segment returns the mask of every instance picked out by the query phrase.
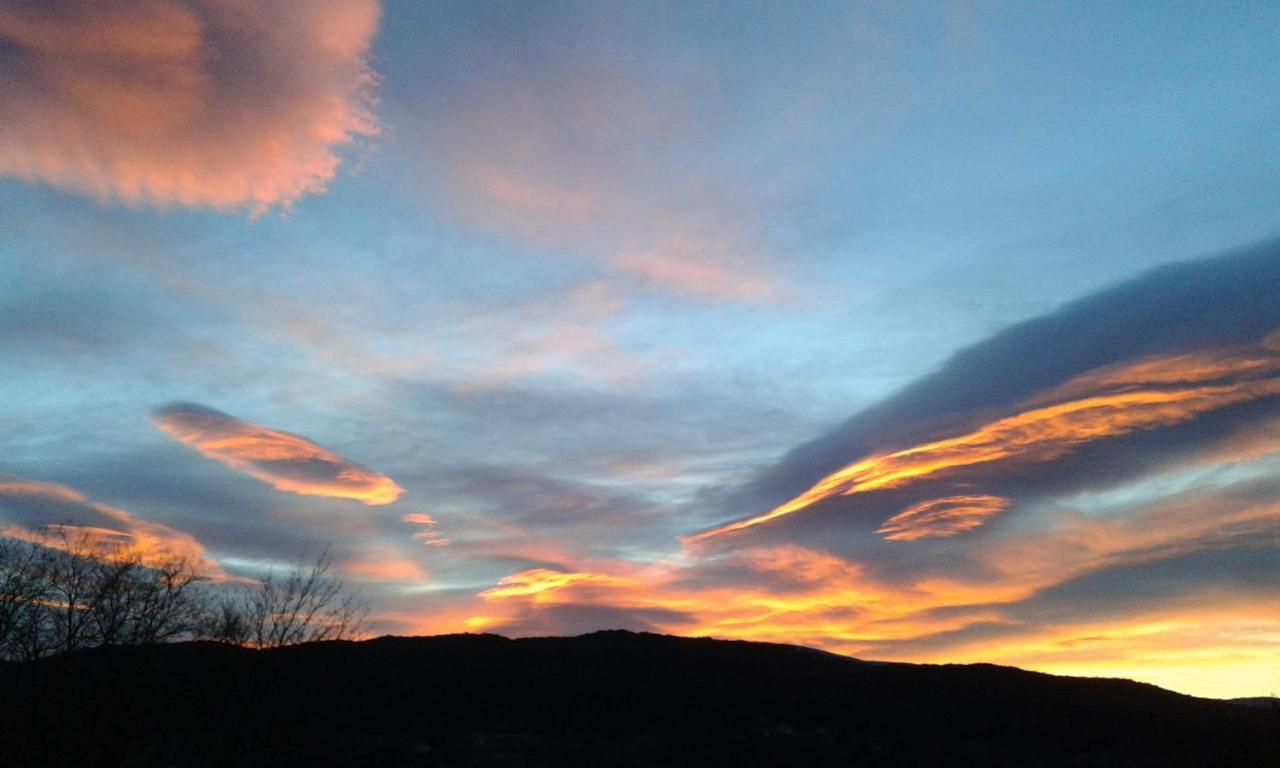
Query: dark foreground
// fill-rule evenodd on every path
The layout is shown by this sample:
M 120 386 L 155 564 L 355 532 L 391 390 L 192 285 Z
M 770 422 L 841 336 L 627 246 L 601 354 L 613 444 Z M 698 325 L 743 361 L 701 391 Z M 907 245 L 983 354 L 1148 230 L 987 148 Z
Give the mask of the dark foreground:
M 930 666 L 866 663 L 795 647 L 604 631 L 582 637 L 513 640 L 487 635 L 381 639 L 360 643 L 327 643 L 261 652 L 210 644 L 103 649 L 32 664 L 0 666 L 0 765 L 7 766 L 526 766 L 1127 766 L 1280 766 L 1280 714 L 1270 708 L 1198 699 L 1127 681 L 1055 677 L 988 665 Z

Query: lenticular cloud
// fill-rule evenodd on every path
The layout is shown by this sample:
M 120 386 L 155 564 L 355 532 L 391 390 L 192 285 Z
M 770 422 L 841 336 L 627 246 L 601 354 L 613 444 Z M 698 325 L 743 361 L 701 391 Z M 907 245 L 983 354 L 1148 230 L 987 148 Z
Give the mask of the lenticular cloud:
M 302 436 L 247 422 L 213 409 L 190 403 L 176 403 L 161 408 L 153 414 L 154 423 L 168 435 L 209 458 L 249 475 L 282 491 L 308 496 L 318 496 L 358 500 L 368 505 L 386 505 L 397 500 L 404 491 L 391 478 L 366 468 L 330 451 Z
M 102 199 L 161 206 L 203 206 L 260 212 L 324 190 L 339 168 L 338 148 L 378 131 L 371 112 L 374 77 L 365 60 L 380 15 L 377 0 L 311 0 L 307 2 L 258 4 L 227 0 L 72 0 L 46 3 L 0 3 L 0 174 Z

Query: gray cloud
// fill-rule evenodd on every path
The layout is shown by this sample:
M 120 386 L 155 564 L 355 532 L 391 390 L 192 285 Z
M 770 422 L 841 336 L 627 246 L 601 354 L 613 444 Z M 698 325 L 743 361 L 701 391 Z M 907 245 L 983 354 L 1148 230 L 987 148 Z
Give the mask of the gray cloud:
M 1165 359 L 1168 370 L 1187 363 L 1180 355 L 1225 350 L 1242 369 L 1256 356 L 1273 360 L 1278 352 L 1262 339 L 1280 327 L 1280 243 L 1272 242 L 1211 259 L 1167 266 L 1068 305 L 1054 313 L 1015 326 L 955 355 L 942 369 L 824 435 L 798 447 L 730 498 L 725 509 L 732 517 L 761 512 L 800 495 L 822 477 L 860 459 L 966 433 L 992 423 L 1054 389 L 1083 389 L 1085 374 L 1151 359 Z M 832 497 L 774 524 L 790 533 L 755 531 L 758 535 L 816 537 L 832 525 L 859 532 L 875 528 L 887 518 L 927 499 L 980 493 L 1025 502 L 1093 487 L 1109 487 L 1178 461 L 1252 424 L 1280 415 L 1272 379 L 1255 380 L 1252 368 L 1240 374 L 1249 396 L 1225 400 L 1176 422 L 1164 416 L 1104 440 L 1082 442 L 1046 459 L 1029 462 L 982 462 L 924 478 L 907 488 L 891 484 L 864 497 Z M 1177 383 L 1161 381 L 1161 373 L 1141 372 L 1160 393 Z M 1235 382 L 1229 373 L 1204 375 L 1203 385 Z

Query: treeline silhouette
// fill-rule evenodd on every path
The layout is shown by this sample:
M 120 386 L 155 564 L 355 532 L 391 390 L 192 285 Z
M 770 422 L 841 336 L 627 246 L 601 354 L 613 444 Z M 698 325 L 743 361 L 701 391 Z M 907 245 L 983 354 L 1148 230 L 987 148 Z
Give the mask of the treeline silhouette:
M 865 662 L 793 646 L 682 638 L 614 631 L 576 637 L 511 640 L 490 634 L 347 641 L 363 635 L 366 610 L 323 553 L 312 565 L 246 582 L 206 572 L 199 561 L 149 552 L 69 528 L 54 528 L 43 535 L 0 539 L 0 767 L 234 768 L 388 766 L 559 766 L 651 768 L 674 766 L 1169 766 L 1280 766 L 1280 709 L 1199 699 L 1128 681 L 1063 678 L 988 665 L 940 666 Z
M 264 768 L 270 766 L 448 768 L 454 766 L 576 766 L 583 768 L 668 768 L 717 766 L 1002 767 L 1245 768 L 1280 765 L 1280 726 L 1269 709 L 1189 697 L 1130 681 L 1058 677 L 987 665 L 919 665 L 864 662 L 797 647 L 609 631 L 571 638 L 506 639 L 492 634 L 311 643 L 261 650 L 208 642 L 102 647 L 25 663 L 0 664 L 0 764 L 7 767 Z
M 55 526 L 41 533 L 0 538 L 0 661 L 29 661 L 101 646 L 137 646 L 178 641 L 209 640 L 249 647 L 270 648 L 308 642 L 357 638 L 362 632 L 367 611 L 361 600 L 346 589 L 343 579 L 334 573 L 331 558 L 325 552 L 309 567 L 296 567 L 282 577 L 270 572 L 258 582 L 212 578 L 194 558 L 151 553 L 134 545 L 73 528 Z

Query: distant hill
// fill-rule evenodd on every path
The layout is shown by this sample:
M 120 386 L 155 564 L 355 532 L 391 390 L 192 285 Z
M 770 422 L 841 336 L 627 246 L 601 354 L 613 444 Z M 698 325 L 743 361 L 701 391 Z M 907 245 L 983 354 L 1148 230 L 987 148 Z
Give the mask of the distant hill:
M 492 635 L 386 638 L 357 643 L 322 643 L 262 652 L 206 643 L 99 649 L 29 664 L 0 664 L 0 766 L 293 766 L 700 766 L 1126 766 L 1280 766 L 1280 717 L 1274 710 L 1186 696 L 1132 681 L 1059 677 L 988 665 L 914 665 L 865 662 L 793 646 L 683 638 L 613 631 L 568 638 L 508 639 Z

